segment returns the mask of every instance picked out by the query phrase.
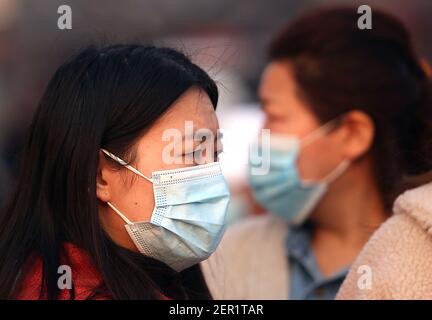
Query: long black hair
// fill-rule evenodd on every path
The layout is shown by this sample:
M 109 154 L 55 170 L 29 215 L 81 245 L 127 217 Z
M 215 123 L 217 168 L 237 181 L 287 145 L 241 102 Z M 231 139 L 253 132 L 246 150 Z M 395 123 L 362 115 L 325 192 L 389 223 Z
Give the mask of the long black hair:
M 98 200 L 96 196 L 96 178 L 100 149 L 105 148 L 128 161 L 133 161 L 132 145 L 184 92 L 194 85 L 207 93 L 215 109 L 218 101 L 218 90 L 213 80 L 199 67 L 193 63 L 183 54 L 173 49 L 139 45 L 115 45 L 100 49 L 94 46 L 84 49 L 61 66 L 51 79 L 34 116 L 23 152 L 21 167 L 16 189 L 0 217 L 0 299 L 12 299 L 18 293 L 27 261 L 33 255 L 41 258 L 43 274 L 40 297 L 55 299 L 59 296 L 60 290 L 57 285 L 58 275 L 57 271 L 63 254 L 63 243 L 70 242 L 86 251 L 102 277 L 103 284 L 94 290 L 94 294 L 104 293 L 115 299 L 158 299 L 163 295 L 177 299 L 198 298 L 211 298 L 198 265 L 178 273 L 162 263 L 116 245 L 102 228 L 98 212 Z M 69 297 L 74 297 L 73 289 Z

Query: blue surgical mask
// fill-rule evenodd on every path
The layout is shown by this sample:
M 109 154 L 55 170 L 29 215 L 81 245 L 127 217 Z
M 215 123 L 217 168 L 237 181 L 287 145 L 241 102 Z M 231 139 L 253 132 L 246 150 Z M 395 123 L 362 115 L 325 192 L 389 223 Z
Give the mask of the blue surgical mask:
M 181 271 L 208 258 L 213 253 L 220 242 L 225 230 L 227 208 L 229 203 L 230 195 L 226 182 L 222 174 L 219 162 L 183 168 L 152 172 L 152 178 L 149 178 L 111 153 L 102 149 L 103 152 L 116 161 L 153 184 L 155 205 L 150 222 L 132 222 L 109 201 L 108 205 L 126 222 L 125 228 L 139 251 L 143 254 L 163 262 L 177 271 Z
M 262 143 L 258 143 L 258 152 L 250 152 L 249 161 L 249 180 L 256 199 L 264 208 L 274 214 L 279 216 L 291 224 L 298 225 L 305 221 L 324 195 L 327 190 L 330 183 L 336 179 L 346 170 L 349 165 L 349 161 L 344 161 L 339 165 L 321 181 L 303 181 L 299 174 L 297 163 L 299 153 L 301 148 L 317 139 L 328 132 L 334 123 L 329 123 L 300 140 L 299 137 L 274 134 L 270 134 L 270 144 L 266 146 Z M 269 161 L 268 171 L 267 174 L 256 174 L 258 168 L 262 167 L 263 161 Z M 265 154 L 264 148 L 269 148 L 268 159 L 263 160 L 261 156 Z

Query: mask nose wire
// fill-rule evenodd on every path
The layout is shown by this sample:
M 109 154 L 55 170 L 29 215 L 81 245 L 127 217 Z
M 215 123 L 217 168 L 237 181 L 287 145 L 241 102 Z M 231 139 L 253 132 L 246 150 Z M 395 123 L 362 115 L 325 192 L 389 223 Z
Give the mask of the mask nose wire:
M 152 183 L 153 183 L 153 179 L 149 178 L 143 174 L 135 168 L 129 165 L 123 160 L 110 152 L 104 149 L 101 149 L 102 153 L 103 152 L 112 159 L 122 165 L 129 170 L 143 178 Z

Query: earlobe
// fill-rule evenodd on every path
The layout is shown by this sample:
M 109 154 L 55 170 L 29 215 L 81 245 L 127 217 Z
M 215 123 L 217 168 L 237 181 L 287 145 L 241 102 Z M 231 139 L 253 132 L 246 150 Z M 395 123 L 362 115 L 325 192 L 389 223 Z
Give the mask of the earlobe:
M 96 184 L 96 192 L 97 198 L 103 202 L 109 202 L 111 199 L 110 193 L 108 190 L 107 185 L 100 184 L 98 181 Z

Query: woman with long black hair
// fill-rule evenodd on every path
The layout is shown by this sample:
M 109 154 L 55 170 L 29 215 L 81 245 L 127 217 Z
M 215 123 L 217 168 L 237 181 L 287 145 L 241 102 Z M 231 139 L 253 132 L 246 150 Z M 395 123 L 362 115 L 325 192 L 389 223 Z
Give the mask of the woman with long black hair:
M 213 80 L 199 67 L 182 54 L 172 49 L 132 45 L 118 45 L 100 49 L 89 47 L 61 66 L 52 78 L 35 114 L 23 152 L 21 170 L 16 190 L 0 218 L 0 299 L 167 299 L 210 298 L 197 263 L 207 258 L 214 250 L 223 234 L 229 193 L 216 158 L 220 148 L 219 142 L 206 162 L 168 161 L 162 156 L 170 142 L 164 140 L 164 131 L 172 128 L 184 134 L 186 121 L 192 121 L 194 130 L 204 128 L 216 134 L 218 123 L 214 110 L 218 99 L 218 90 Z M 173 158 L 184 159 L 190 155 L 185 148 L 174 148 Z M 70 287 L 65 277 L 70 271 Z M 191 142 L 195 150 L 200 141 Z

